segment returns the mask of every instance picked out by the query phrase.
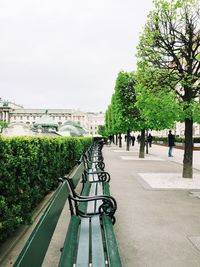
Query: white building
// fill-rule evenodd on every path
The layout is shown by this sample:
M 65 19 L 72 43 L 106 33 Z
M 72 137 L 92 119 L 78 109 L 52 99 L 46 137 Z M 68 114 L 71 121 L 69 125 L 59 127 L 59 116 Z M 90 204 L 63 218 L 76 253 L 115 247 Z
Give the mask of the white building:
M 178 121 L 172 129 L 171 127 L 171 129 L 176 136 L 184 137 L 185 127 L 184 123 L 179 122 Z M 170 129 L 163 129 L 165 130 L 157 131 L 151 131 L 152 135 L 160 137 L 165 137 L 167 136 Z M 200 124 L 196 123 L 194 123 L 193 126 L 193 137 L 200 137 Z
M 48 109 L 48 115 L 60 126 L 66 121 L 71 121 L 79 123 L 83 128 L 87 129 L 90 135 L 98 135 L 98 129 L 100 125 L 104 125 L 104 113 L 101 112 L 97 113 L 89 113 L 71 109 Z M 5 121 L 12 125 L 13 124 L 19 123 L 31 126 L 35 123 L 37 119 L 42 117 L 46 110 L 44 109 L 26 109 L 21 106 L 11 102 L 7 101 L 7 102 L 0 100 L 0 120 Z

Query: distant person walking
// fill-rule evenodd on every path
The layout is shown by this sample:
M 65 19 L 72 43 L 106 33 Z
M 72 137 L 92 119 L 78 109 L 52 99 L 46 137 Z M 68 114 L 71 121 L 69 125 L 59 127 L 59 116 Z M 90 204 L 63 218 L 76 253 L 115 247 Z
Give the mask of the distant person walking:
M 175 145 L 175 135 L 173 135 L 171 131 L 170 129 L 168 136 L 168 144 L 169 148 L 168 153 L 168 157 L 173 157 L 172 152 L 173 148 Z
M 134 135 L 132 136 L 131 137 L 132 146 L 134 146 L 135 142 L 135 136 Z
M 125 143 L 127 140 L 127 135 L 125 135 L 124 137 L 125 139 Z
M 150 132 L 149 135 L 147 137 L 147 142 L 149 143 L 149 147 L 153 146 L 152 145 L 152 142 L 153 138 Z
M 140 144 L 141 138 L 140 134 L 139 136 L 138 134 L 137 139 L 138 144 Z

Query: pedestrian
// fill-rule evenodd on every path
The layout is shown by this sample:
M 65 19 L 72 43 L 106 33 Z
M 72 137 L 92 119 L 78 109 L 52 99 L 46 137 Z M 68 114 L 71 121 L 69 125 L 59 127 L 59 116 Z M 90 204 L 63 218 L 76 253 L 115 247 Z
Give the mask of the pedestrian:
M 147 137 L 147 142 L 149 143 L 149 147 L 153 146 L 152 145 L 153 136 L 152 136 L 150 132 L 149 135 Z
M 140 133 L 137 137 L 137 139 L 138 145 L 140 143 L 141 139 Z
M 122 138 L 121 134 L 118 135 L 119 144 L 120 148 L 122 145 Z
M 169 148 L 168 153 L 168 157 L 173 157 L 172 152 L 173 148 L 175 145 L 175 135 L 172 134 L 171 130 L 169 130 L 168 139 L 168 144 Z
M 125 143 L 127 140 L 127 135 L 125 135 L 124 137 L 125 139 Z
M 135 136 L 134 135 L 132 136 L 131 137 L 132 146 L 134 146 L 135 142 Z
M 127 137 L 127 141 L 129 145 L 130 146 L 132 139 L 132 137 L 130 133 Z

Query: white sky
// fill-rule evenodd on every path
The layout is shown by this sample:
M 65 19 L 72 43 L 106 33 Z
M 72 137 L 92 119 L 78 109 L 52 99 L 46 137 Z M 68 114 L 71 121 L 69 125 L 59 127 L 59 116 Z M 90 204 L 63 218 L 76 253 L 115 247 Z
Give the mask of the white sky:
M 150 0 L 52 0 L 0 0 L 0 97 L 21 104 L 26 108 L 73 108 L 85 111 L 105 111 L 109 103 L 114 90 L 114 86 L 117 75 L 120 70 L 131 71 L 136 68 L 136 60 L 135 55 L 139 37 L 145 23 L 147 14 L 154 7 Z

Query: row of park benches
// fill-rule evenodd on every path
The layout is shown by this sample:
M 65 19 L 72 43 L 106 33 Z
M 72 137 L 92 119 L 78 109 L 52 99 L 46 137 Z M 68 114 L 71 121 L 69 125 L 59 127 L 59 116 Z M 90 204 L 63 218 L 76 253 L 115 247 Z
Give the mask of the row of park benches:
M 105 266 L 118 267 L 122 266 L 113 227 L 115 220 L 114 214 L 117 208 L 117 204 L 115 199 L 110 194 L 109 186 L 110 176 L 104 169 L 105 165 L 103 161 L 102 149 L 103 145 L 100 141 L 91 147 L 81 158 L 70 174 L 64 177 L 60 178 L 60 184 L 49 202 L 49 204 L 18 257 L 13 267 L 41 267 L 43 262 L 54 232 L 62 211 L 66 206 L 67 198 L 69 207 L 71 214 L 71 218 L 69 223 L 65 240 L 61 253 L 59 267 L 74 267 L 78 266 L 85 267 L 101 267 Z M 77 188 L 82 182 L 82 189 L 78 195 Z

